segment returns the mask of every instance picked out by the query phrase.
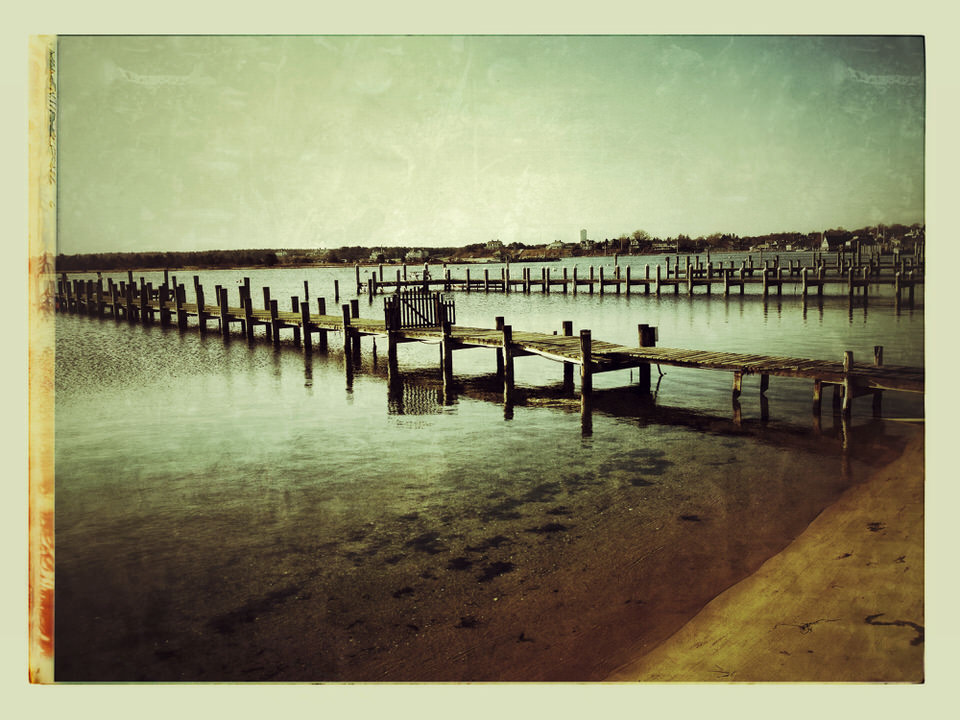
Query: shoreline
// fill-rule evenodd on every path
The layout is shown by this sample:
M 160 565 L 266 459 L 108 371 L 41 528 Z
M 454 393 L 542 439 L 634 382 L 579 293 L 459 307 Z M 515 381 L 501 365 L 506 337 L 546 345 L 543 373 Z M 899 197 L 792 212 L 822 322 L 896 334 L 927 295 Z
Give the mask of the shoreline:
M 795 541 L 764 563 L 755 573 L 719 594 L 666 641 L 607 676 L 607 682 L 872 682 L 923 683 L 924 674 L 924 431 L 912 438 L 900 457 L 864 482 L 848 489 L 837 501 L 822 511 Z

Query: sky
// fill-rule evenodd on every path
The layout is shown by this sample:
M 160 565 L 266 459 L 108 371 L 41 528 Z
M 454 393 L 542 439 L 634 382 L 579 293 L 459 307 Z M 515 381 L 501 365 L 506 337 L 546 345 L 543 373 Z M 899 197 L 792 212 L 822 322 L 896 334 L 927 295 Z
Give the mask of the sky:
M 63 253 L 345 246 L 458 246 L 495 240 L 532 244 L 576 241 L 584 228 L 593 240 L 643 230 L 660 237 L 728 232 L 744 235 L 924 221 L 925 42 L 918 36 L 440 36 L 61 36 L 58 51 L 58 250 Z

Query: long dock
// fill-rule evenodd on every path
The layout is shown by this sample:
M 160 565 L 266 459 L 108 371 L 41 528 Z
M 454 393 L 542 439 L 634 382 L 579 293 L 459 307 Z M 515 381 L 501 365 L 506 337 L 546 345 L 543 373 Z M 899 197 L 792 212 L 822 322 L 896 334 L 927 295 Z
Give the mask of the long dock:
M 924 393 L 924 368 L 884 365 L 881 345 L 875 347 L 872 362 L 854 362 L 853 352 L 845 352 L 843 358 L 834 361 L 765 355 L 657 347 L 657 329 L 640 323 L 635 348 L 592 338 L 589 328 L 574 336 L 572 322 L 565 321 L 557 334 L 515 330 L 500 317 L 496 318 L 494 329 L 456 325 L 453 304 L 438 293 L 401 293 L 386 297 L 383 319 L 360 318 L 358 299 L 342 305 L 339 314 L 327 314 L 325 298 L 317 298 L 317 314 L 311 313 L 310 304 L 292 297 L 290 310 L 280 310 L 268 287 L 263 289 L 263 306 L 254 308 L 248 279 L 239 288 L 239 305 L 230 305 L 227 288 L 216 287 L 216 302 L 208 306 L 198 277 L 194 277 L 195 302 L 185 302 L 185 285 L 165 284 L 154 291 L 150 283 L 115 283 L 112 279 L 105 290 L 102 281 L 68 281 L 65 274 L 57 285 L 56 310 L 141 323 L 156 322 L 186 330 L 191 317 L 200 331 L 206 331 L 208 323 L 215 323 L 226 340 L 235 324 L 252 343 L 256 325 L 264 326 L 265 336 L 276 344 L 283 329 L 292 331 L 294 343 L 311 353 L 316 338 L 318 349 L 326 352 L 329 332 L 340 333 L 347 362 L 359 361 L 361 336 L 386 337 L 390 373 L 398 373 L 397 346 L 410 342 L 428 342 L 440 345 L 440 362 L 445 382 L 453 379 L 453 351 L 472 348 L 495 349 L 497 358 L 497 376 L 503 379 L 505 401 L 514 389 L 514 359 L 534 354 L 563 364 L 563 386 L 572 390 L 574 369 L 579 369 L 581 396 L 587 401 L 592 391 L 592 376 L 599 373 L 636 367 L 640 388 L 649 392 L 651 365 L 731 372 L 733 402 L 741 395 L 743 376 L 759 375 L 761 396 L 768 390 L 770 376 L 812 380 L 814 411 L 819 414 L 824 387 L 834 387 L 834 411 L 849 415 L 854 398 L 867 394 L 874 398 L 874 413 L 878 415 L 883 391 Z
M 756 265 L 751 257 L 736 264 L 732 261 L 714 263 L 708 259 L 684 257 L 684 264 L 667 256 L 665 265 L 645 265 L 641 274 L 628 264 L 621 266 L 617 257 L 611 272 L 603 267 L 589 266 L 584 273 L 577 268 L 541 266 L 539 274 L 529 267 L 521 267 L 519 278 L 506 264 L 492 277 L 489 267 L 473 272 L 468 266 L 458 278 L 444 265 L 440 277 L 431 276 L 429 266 L 409 273 L 406 265 L 394 269 L 394 279 L 389 278 L 382 263 L 365 278 L 361 278 L 360 265 L 355 265 L 357 292 L 370 295 L 412 289 L 472 292 L 529 293 L 534 290 L 544 293 L 632 294 L 636 293 L 661 295 L 665 292 L 692 295 L 700 287 L 707 294 L 721 290 L 726 297 L 735 292 L 744 295 L 746 286 L 757 285 L 765 298 L 772 293 L 782 295 L 784 287 L 797 289 L 804 300 L 812 293 L 822 296 L 825 288 L 831 286 L 844 287 L 851 301 L 857 292 L 866 297 L 873 286 L 891 286 L 894 291 L 895 302 L 899 306 L 905 293 L 910 304 L 914 304 L 915 288 L 924 282 L 923 265 L 912 258 L 903 258 L 896 262 L 883 262 L 881 258 L 872 258 L 865 262 L 858 262 L 855 257 L 838 256 L 835 263 L 828 263 L 821 257 L 806 266 L 791 259 L 782 265 L 779 256 Z

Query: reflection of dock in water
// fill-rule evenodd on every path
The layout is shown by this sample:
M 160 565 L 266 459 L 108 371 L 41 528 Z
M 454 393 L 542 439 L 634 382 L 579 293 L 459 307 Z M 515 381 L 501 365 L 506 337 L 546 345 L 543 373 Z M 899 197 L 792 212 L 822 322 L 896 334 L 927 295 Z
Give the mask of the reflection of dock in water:
M 893 459 L 902 450 L 904 438 L 886 433 L 889 426 L 880 419 L 869 419 L 853 428 L 849 418 L 841 413 L 834 414 L 830 423 L 822 423 L 819 415 L 814 414 L 812 426 L 780 422 L 770 425 L 769 404 L 765 396 L 761 398 L 761 413 L 758 419 L 743 419 L 736 402 L 730 415 L 724 416 L 659 404 L 655 394 L 643 392 L 635 386 L 595 390 L 588 402 L 559 383 L 538 387 L 518 387 L 505 403 L 498 376 L 492 374 L 460 379 L 453 383 L 445 382 L 442 374 L 426 371 L 389 375 L 374 357 L 373 371 L 387 382 L 388 412 L 395 415 L 439 415 L 463 398 L 503 406 L 505 419 L 513 419 L 515 408 L 545 408 L 569 414 L 581 414 L 581 435 L 592 435 L 593 416 L 597 414 L 625 421 L 640 428 L 651 426 L 680 427 L 715 435 L 753 439 L 764 444 L 790 450 L 823 452 L 833 445 L 838 451 L 850 449 L 854 456 L 862 455 L 869 460 Z

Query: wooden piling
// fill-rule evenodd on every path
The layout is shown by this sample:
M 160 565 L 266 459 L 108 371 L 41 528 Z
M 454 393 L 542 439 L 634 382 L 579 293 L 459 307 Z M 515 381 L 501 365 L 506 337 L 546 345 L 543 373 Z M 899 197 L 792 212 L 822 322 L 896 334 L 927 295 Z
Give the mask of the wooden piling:
M 119 321 L 120 313 L 117 285 L 111 281 L 110 285 L 111 307 L 112 316 L 115 321 Z
M 351 327 L 351 309 L 349 304 L 344 304 L 341 306 L 342 314 L 343 334 L 344 354 L 348 361 L 351 355 L 351 344 L 352 338 Z
M 270 300 L 270 305 L 271 321 L 270 325 L 273 345 L 279 344 L 280 338 L 279 330 L 280 331 L 278 315 L 278 300 Z
M 317 329 L 317 346 L 320 351 L 326 353 L 328 348 L 327 341 L 328 330 Z M 325 297 L 318 297 L 317 300 L 318 312 L 318 316 L 322 316 L 326 315 Z
M 220 312 L 220 323 L 221 335 L 226 339 L 229 335 L 229 324 L 227 319 L 228 315 L 228 300 L 226 291 L 224 288 L 220 288 L 217 299 Z
M 177 284 L 174 289 L 177 323 L 178 328 L 182 331 L 186 329 L 187 325 L 187 313 L 183 306 L 185 302 L 185 286 L 182 284 Z
M 580 333 L 581 369 L 581 391 L 582 395 L 588 395 L 592 393 L 592 367 L 591 354 L 592 348 L 591 331 L 583 328 Z
M 244 314 L 244 328 L 247 339 L 251 342 L 254 340 L 254 330 L 255 322 L 253 314 L 253 306 L 252 299 L 247 293 L 243 293 L 242 296 L 241 301 Z
M 453 346 L 450 322 L 444 319 L 441 325 L 441 335 L 442 371 L 445 383 L 451 383 L 453 378 L 452 361 L 453 351 Z
M 504 374 L 505 356 L 502 346 L 497 348 L 496 357 L 496 375 L 498 378 L 502 378 Z M 502 332 L 504 328 L 504 317 L 498 315 L 495 319 L 495 329 Z
M 638 341 L 639 347 L 655 347 L 656 343 L 656 328 L 645 324 L 638 324 Z M 644 363 L 637 368 L 638 374 L 638 384 L 642 392 L 649 393 L 651 388 L 651 368 L 650 363 Z
M 311 332 L 310 326 L 311 322 L 309 304 L 306 300 L 300 304 L 301 322 L 303 341 L 303 350 L 308 353 L 312 351 Z
M 565 392 L 572 392 L 573 388 L 573 376 L 574 364 L 569 362 L 563 362 L 563 388 Z M 572 321 L 567 320 L 562 322 L 562 333 L 564 337 L 573 337 L 573 325 Z
M 854 360 L 852 351 L 848 350 L 844 352 L 843 365 L 844 376 L 843 385 L 843 406 L 842 410 L 844 415 L 850 415 L 852 407 L 853 391 L 853 380 L 851 376 Z
M 502 348 L 504 369 L 503 374 L 505 399 L 512 393 L 514 385 L 514 365 L 513 354 L 511 346 L 512 342 L 512 326 L 508 325 L 503 325 L 502 330 Z

